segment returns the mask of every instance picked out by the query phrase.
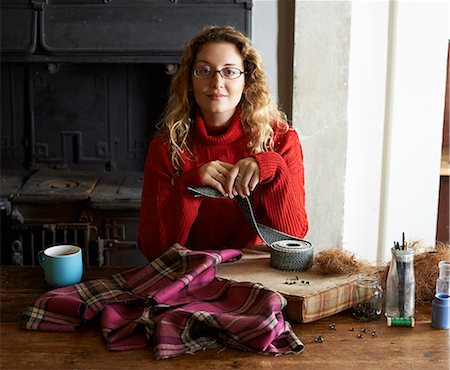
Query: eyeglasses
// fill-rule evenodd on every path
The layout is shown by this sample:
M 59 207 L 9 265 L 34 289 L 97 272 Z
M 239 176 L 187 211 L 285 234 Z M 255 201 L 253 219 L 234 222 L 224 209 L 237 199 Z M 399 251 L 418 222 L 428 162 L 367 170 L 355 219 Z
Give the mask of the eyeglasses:
M 223 79 L 238 79 L 241 75 L 245 73 L 236 67 L 226 67 L 220 70 L 214 70 L 209 66 L 201 66 L 203 67 L 198 67 L 193 70 L 193 75 L 200 79 L 208 79 L 213 77 L 217 72 Z

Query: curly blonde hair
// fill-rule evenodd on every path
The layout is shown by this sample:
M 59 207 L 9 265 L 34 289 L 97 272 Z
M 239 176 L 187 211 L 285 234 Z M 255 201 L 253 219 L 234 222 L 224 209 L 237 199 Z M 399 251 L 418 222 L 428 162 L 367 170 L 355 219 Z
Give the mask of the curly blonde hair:
M 164 118 L 158 125 L 159 133 L 167 133 L 172 164 L 178 171 L 183 160 L 182 153 L 188 153 L 192 155 L 189 145 L 189 134 L 191 130 L 196 104 L 192 91 L 192 71 L 197 54 L 205 44 L 223 42 L 235 44 L 243 59 L 245 74 L 245 84 L 242 97 L 238 107 L 240 111 L 242 125 L 249 138 L 248 147 L 255 153 L 274 150 L 274 129 L 287 131 L 289 127 L 285 115 L 272 100 L 266 76 L 263 70 L 261 58 L 259 54 L 245 35 L 233 27 L 229 26 L 207 26 L 187 43 L 181 58 L 180 64 L 171 82 L 169 99 L 165 111 Z

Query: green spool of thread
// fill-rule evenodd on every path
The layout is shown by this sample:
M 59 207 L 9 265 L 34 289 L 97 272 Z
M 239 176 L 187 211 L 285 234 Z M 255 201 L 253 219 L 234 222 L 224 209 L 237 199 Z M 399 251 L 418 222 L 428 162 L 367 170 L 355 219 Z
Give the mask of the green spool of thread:
M 399 318 L 387 317 L 387 326 L 392 327 L 414 327 L 415 323 L 415 322 L 414 318 L 405 318 L 401 317 Z

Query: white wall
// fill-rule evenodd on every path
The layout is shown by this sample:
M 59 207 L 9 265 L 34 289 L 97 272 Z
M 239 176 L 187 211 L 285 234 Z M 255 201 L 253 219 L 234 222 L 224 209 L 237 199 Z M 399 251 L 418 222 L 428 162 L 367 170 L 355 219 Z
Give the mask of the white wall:
M 305 155 L 307 207 L 310 218 L 310 229 L 306 238 L 313 242 L 317 251 L 339 244 L 368 261 L 380 263 L 388 260 L 392 242 L 400 240 L 404 231 L 408 240 L 420 240 L 427 245 L 433 245 L 436 232 L 441 141 L 443 119 L 447 52 L 449 35 L 449 4 L 445 1 L 306 1 L 296 0 L 293 118 L 301 134 Z
M 351 2 L 327 1 L 296 1 L 295 13 L 294 78 L 293 107 L 293 122 L 299 133 L 303 148 L 305 171 L 306 206 L 309 220 L 309 230 L 306 237 L 314 246 L 316 252 L 342 244 L 344 213 L 344 193 L 347 145 L 348 66 L 350 42 Z
M 420 240 L 427 245 L 434 245 L 436 232 L 439 180 L 448 39 L 449 39 L 449 4 L 444 1 L 355 2 L 353 3 L 352 20 L 348 118 L 348 141 L 343 244 L 345 248 L 354 251 L 368 260 L 381 262 L 390 259 L 390 249 L 394 241 L 400 241 L 404 231 L 408 240 Z
M 386 100 L 386 88 L 389 30 L 389 2 L 385 1 L 375 2 L 353 2 L 352 11 L 349 76 L 348 133 L 345 196 L 343 242 L 345 248 L 354 252 L 370 261 L 376 261 L 378 257 L 378 245 L 382 174 L 383 142 Z

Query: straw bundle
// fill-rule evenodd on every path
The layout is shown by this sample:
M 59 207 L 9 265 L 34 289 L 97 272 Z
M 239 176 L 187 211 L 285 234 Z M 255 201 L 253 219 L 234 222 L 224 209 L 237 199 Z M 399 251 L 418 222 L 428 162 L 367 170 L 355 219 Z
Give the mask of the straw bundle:
M 312 268 L 317 271 L 325 275 L 332 274 L 349 274 L 356 273 L 361 271 L 366 267 L 366 263 L 358 260 L 355 255 L 345 250 L 338 246 L 327 250 L 325 250 L 320 252 L 316 254 Z
M 416 242 L 409 246 L 416 250 L 414 261 L 415 280 L 416 284 L 415 286 L 416 292 L 416 301 L 421 303 L 430 302 L 434 299 L 436 284 L 439 274 L 438 262 L 445 260 L 450 260 L 450 244 L 445 244 L 438 242 L 435 247 L 423 249 L 420 243 Z

